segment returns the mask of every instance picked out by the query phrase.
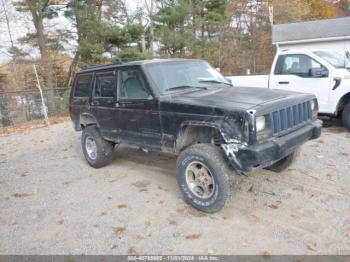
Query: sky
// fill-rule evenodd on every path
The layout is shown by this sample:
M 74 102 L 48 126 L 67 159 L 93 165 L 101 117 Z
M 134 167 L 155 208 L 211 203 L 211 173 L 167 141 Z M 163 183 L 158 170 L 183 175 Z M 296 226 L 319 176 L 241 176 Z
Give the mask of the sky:
M 12 38 L 15 45 L 18 44 L 17 39 L 24 36 L 29 32 L 33 32 L 34 28 L 29 14 L 17 12 L 13 6 L 11 0 L 0 0 L 0 65 L 5 64 L 10 61 L 11 57 L 7 50 L 11 47 L 11 43 L 7 27 L 4 10 L 6 10 L 7 14 L 9 18 L 9 22 L 11 30 Z M 70 26 L 71 21 L 62 16 L 58 18 L 52 19 L 48 26 L 51 28 L 66 28 Z M 140 7 L 145 0 L 125 0 L 129 12 L 133 12 L 139 5 Z M 24 46 L 23 49 L 28 52 L 30 52 L 31 56 L 36 56 L 38 51 L 33 51 L 33 49 L 28 46 Z M 74 45 L 74 43 L 69 43 L 70 46 Z

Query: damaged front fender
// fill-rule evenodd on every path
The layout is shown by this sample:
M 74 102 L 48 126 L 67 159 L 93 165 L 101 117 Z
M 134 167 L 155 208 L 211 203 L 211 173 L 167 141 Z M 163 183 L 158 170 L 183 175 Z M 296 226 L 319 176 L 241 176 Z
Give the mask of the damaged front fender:
M 250 130 L 249 125 L 250 127 L 251 118 L 247 112 L 234 112 L 226 115 L 222 121 L 220 127 L 221 133 L 224 139 L 227 144 L 239 144 L 250 141 L 249 140 L 250 134 Z

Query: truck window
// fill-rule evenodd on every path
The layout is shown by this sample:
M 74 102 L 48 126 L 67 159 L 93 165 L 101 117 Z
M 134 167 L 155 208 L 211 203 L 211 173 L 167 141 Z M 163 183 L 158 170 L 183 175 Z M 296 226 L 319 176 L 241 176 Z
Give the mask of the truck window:
M 295 75 L 306 78 L 310 77 L 310 69 L 317 68 L 322 68 L 323 66 L 319 63 L 310 57 L 306 55 L 300 55 L 296 54 L 296 55 L 292 54 L 294 55 L 283 55 L 279 57 L 279 62 L 278 60 L 277 64 L 279 67 L 276 73 L 276 74 L 281 75 Z
M 119 79 L 119 95 L 121 99 L 146 99 L 150 97 L 151 96 L 145 85 L 145 81 L 140 69 L 136 68 L 126 68 L 120 70 Z
M 345 53 L 346 54 L 339 52 L 320 51 L 319 51 L 315 51 L 314 53 L 320 57 L 325 60 L 332 65 L 337 68 L 343 68 L 347 69 L 350 68 L 350 60 L 347 54 Z
M 101 75 L 97 75 L 96 78 L 94 92 L 94 97 L 99 98 L 113 98 L 113 91 L 115 87 L 116 89 L 116 83 L 115 76 L 112 71 L 111 73 L 109 73 Z
M 76 81 L 74 93 L 75 98 L 76 97 L 89 97 L 90 91 L 91 82 L 92 78 L 92 74 L 85 74 L 83 75 L 78 75 Z

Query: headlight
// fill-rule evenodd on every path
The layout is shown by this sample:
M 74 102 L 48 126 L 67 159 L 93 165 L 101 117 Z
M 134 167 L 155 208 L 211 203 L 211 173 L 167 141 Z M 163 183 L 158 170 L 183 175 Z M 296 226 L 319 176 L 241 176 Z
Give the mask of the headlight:
M 318 115 L 318 104 L 316 99 L 314 99 L 310 101 L 310 105 L 313 119 L 316 119 Z
M 259 116 L 261 117 L 257 117 L 256 120 L 256 131 L 259 132 L 265 129 L 266 125 L 266 121 L 264 116 Z
M 315 111 L 316 107 L 316 103 L 315 100 L 312 100 L 310 101 L 311 105 L 311 110 L 314 111 Z

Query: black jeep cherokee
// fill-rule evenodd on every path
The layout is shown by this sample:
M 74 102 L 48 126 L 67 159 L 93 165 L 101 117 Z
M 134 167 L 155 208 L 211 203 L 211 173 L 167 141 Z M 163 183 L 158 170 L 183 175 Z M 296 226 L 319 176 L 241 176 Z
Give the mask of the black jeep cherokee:
M 235 87 L 205 61 L 180 59 L 169 59 L 165 60 L 149 60 L 130 63 L 99 66 L 84 69 L 76 75 L 70 98 L 70 114 L 76 131 L 83 130 L 81 142 L 83 152 L 88 163 L 92 166 L 98 168 L 106 165 L 113 160 L 114 145 L 122 143 L 148 150 L 170 152 L 178 155 L 176 175 L 178 183 L 185 199 L 196 208 L 206 212 L 215 212 L 221 209 L 227 200 L 230 192 L 230 183 L 233 173 L 247 173 L 259 168 L 265 168 L 275 171 L 281 171 L 287 168 L 296 156 L 300 146 L 308 140 L 318 138 L 321 132 L 321 123 L 317 118 L 318 103 L 314 95 L 275 90 Z

